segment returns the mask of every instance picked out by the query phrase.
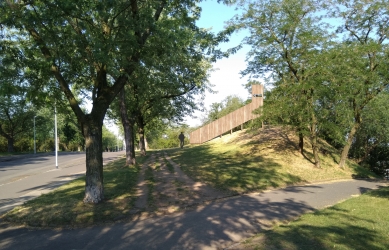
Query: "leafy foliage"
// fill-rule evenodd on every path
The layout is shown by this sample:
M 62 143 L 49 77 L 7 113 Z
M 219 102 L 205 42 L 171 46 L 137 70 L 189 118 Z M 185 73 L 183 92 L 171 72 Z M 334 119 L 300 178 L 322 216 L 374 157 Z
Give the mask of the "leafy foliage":
M 118 138 L 109 130 L 104 126 L 103 125 L 103 130 L 102 137 L 104 150 L 112 151 L 116 151 L 117 150 Z
M 272 89 L 267 92 L 263 109 L 256 111 L 262 115 L 259 121 L 294 126 L 300 137 L 300 151 L 304 153 L 302 146 L 305 136 L 310 139 L 315 157 L 315 165 L 320 166 L 319 162 L 317 138 L 322 136 L 343 152 L 338 166 L 343 167 L 353 141 L 363 122 L 364 111 L 368 106 L 389 84 L 388 65 L 387 61 L 389 49 L 387 42 L 389 31 L 386 24 L 389 19 L 387 4 L 383 1 L 331 1 L 324 4 L 319 1 L 278 0 L 257 2 L 239 1 L 244 10 L 242 15 L 238 16 L 230 22 L 230 28 L 249 30 L 250 34 L 243 41 L 253 47 L 247 55 L 248 67 L 241 74 L 265 78 Z M 340 25 L 335 29 L 330 24 L 334 19 Z
M 52 1 L 2 1 L 0 8 L 0 23 L 9 29 L 19 30 L 18 37 L 23 40 L 29 41 L 32 46 L 25 47 L 30 57 L 39 56 L 38 64 L 43 76 L 50 75 L 56 80 L 55 84 L 44 83 L 45 87 L 55 87 L 60 89 L 74 113 L 86 142 L 86 177 L 85 202 L 97 203 L 103 199 L 102 131 L 103 119 L 111 103 L 136 70 L 156 58 L 166 55 L 165 47 L 174 49 L 176 39 L 181 35 L 180 30 L 195 30 L 202 38 L 196 46 L 202 49 L 209 49 L 210 53 L 219 54 L 214 49 L 218 42 L 223 41 L 224 35 L 216 36 L 205 31 L 201 31 L 196 27 L 195 22 L 200 13 L 200 8 L 196 7 L 197 1 L 167 1 L 163 0 L 133 1 L 92 1 L 86 0 L 65 2 L 54 0 Z M 89 100 L 93 105 L 90 113 L 82 110 L 82 100 Z M 184 75 L 193 73 L 189 68 L 185 68 Z M 33 81 L 35 87 L 42 82 Z
M 242 107 L 247 103 L 237 96 L 227 96 L 226 98 L 219 103 L 212 103 L 207 112 L 206 117 L 204 117 L 203 121 L 203 125 L 207 124 L 220 118 Z
M 184 141 L 184 145 L 190 144 L 189 143 L 189 137 L 190 129 L 187 125 L 175 126 L 170 125 L 166 125 L 163 127 L 158 131 L 154 131 L 152 135 L 148 136 L 149 139 L 150 137 L 149 144 L 150 148 L 156 149 L 177 148 L 179 147 L 180 143 L 179 139 L 178 138 L 180 133 L 183 132 L 185 137 Z
M 34 114 L 32 105 L 28 98 L 30 86 L 26 80 L 26 76 L 23 68 L 24 66 L 22 62 L 24 58 L 19 49 L 16 42 L 3 39 L 0 45 L 1 54 L 0 52 L 0 136 L 4 137 L 7 141 L 8 147 L 8 152 L 14 152 L 14 144 L 16 140 L 20 140 L 24 137 L 28 137 L 28 128 L 32 127 L 32 121 Z

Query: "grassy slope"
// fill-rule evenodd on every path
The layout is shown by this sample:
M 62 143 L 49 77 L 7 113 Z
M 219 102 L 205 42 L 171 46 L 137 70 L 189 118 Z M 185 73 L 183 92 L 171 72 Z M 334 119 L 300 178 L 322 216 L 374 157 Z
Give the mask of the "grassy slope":
M 239 193 L 281 187 L 288 185 L 339 179 L 349 179 L 355 177 L 375 177 L 369 172 L 349 160 L 346 169 L 340 169 L 337 164 L 339 157 L 339 153 L 325 142 L 321 142 L 322 150 L 320 156 L 322 169 L 315 168 L 312 162 L 311 145 L 306 140 L 305 145 L 305 156 L 300 154 L 298 148 L 298 139 L 292 131 L 278 128 L 269 128 L 252 132 L 241 131 L 211 141 L 201 145 L 192 146 L 183 150 L 177 149 L 168 150 L 174 161 L 181 165 L 182 169 L 196 180 L 205 182 L 217 188 L 229 191 L 233 193 Z

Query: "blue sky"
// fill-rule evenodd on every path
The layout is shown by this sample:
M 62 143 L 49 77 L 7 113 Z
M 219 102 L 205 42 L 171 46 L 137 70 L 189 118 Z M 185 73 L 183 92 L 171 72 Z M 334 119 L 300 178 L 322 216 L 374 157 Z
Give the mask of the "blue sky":
M 235 54 L 227 58 L 222 59 L 213 64 L 215 71 L 211 73 L 209 80 L 216 87 L 212 88 L 218 93 L 214 94 L 207 93 L 204 102 L 207 109 L 213 102 L 220 102 L 228 96 L 231 95 L 236 95 L 245 100 L 249 97 L 249 92 L 241 85 L 247 83 L 247 78 L 241 78 L 240 71 L 244 70 L 246 66 L 245 58 L 249 48 L 245 46 Z M 235 6 L 227 6 L 223 4 L 218 4 L 216 0 L 209 0 L 201 3 L 202 11 L 201 17 L 197 24 L 200 28 L 212 28 L 212 32 L 216 33 L 222 30 L 225 26 L 225 22 L 229 20 L 238 13 L 235 9 Z M 223 50 L 237 46 L 245 36 L 245 32 L 239 32 L 230 36 L 230 42 L 220 45 Z M 200 117 L 205 113 L 197 112 L 194 114 L 197 118 L 186 117 L 186 123 L 191 126 L 195 126 L 200 125 Z

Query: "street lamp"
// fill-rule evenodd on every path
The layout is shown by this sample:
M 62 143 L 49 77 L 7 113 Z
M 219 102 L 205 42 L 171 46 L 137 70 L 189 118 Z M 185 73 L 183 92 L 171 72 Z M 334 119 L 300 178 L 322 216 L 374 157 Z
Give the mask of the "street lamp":
M 58 169 L 58 146 L 57 143 L 58 145 L 57 141 L 58 143 L 57 138 L 57 119 L 56 104 L 54 108 L 55 118 L 55 151 L 56 165 L 56 169 Z
M 36 139 L 35 124 L 35 120 L 36 116 L 35 115 L 33 121 L 34 119 L 34 154 L 36 154 Z

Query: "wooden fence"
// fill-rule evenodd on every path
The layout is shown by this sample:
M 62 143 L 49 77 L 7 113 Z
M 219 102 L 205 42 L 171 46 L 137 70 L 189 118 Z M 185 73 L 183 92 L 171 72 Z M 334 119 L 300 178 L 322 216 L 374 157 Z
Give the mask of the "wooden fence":
M 252 102 L 239 109 L 232 112 L 227 115 L 220 118 L 190 133 L 190 144 L 200 144 L 213 139 L 227 132 L 232 130 L 232 129 L 241 125 L 257 117 L 259 115 L 255 115 L 251 112 L 259 107 L 263 105 L 263 85 L 252 85 Z

